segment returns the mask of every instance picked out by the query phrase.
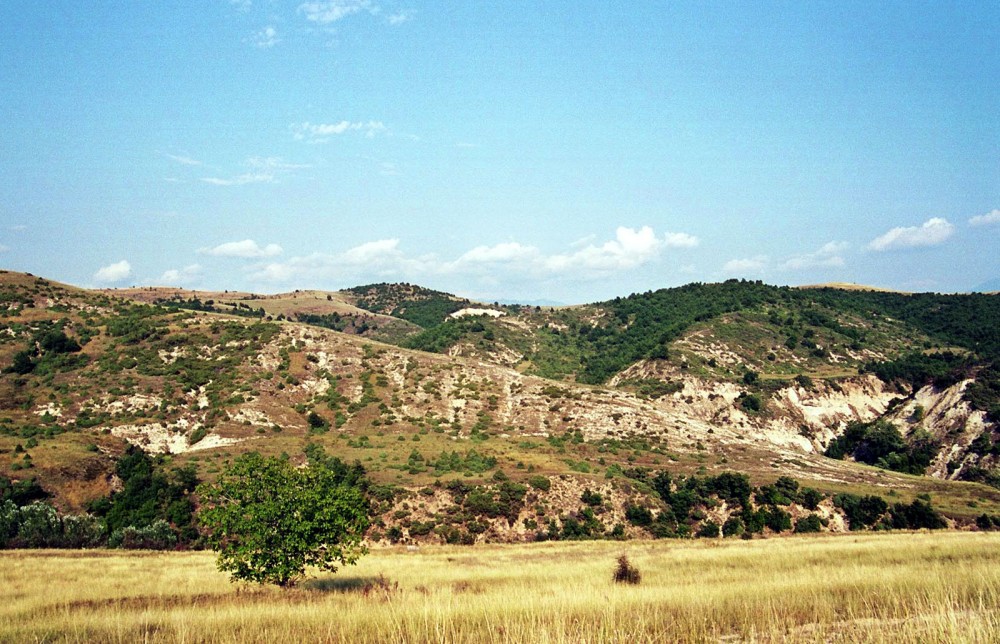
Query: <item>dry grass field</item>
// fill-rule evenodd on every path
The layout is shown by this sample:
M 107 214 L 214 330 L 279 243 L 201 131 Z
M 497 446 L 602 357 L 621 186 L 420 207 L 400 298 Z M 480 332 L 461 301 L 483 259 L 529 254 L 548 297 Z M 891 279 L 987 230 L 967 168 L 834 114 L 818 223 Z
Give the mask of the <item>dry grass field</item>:
M 218 642 L 239 641 L 276 642 L 329 641 L 362 642 L 584 642 L 767 641 L 990 642 L 1000 637 L 1000 534 L 943 532 L 851 535 L 745 541 L 574 542 L 474 547 L 376 550 L 354 567 L 308 580 L 290 591 L 234 584 L 214 569 L 213 553 L 126 553 L 110 551 L 8 551 L 0 553 L 0 641 Z M 639 586 L 619 585 L 611 581 L 616 558 L 624 552 L 643 575 Z

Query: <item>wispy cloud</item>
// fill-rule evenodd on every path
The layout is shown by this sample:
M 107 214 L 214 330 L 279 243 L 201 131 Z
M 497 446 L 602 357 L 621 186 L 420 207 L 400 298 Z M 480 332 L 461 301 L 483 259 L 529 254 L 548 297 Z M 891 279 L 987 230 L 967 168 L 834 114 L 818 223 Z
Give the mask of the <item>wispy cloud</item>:
M 374 120 L 353 122 L 344 120 L 334 123 L 315 123 L 305 122 L 291 125 L 291 129 L 295 140 L 303 140 L 313 143 L 326 143 L 331 137 L 340 135 L 350 132 L 359 132 L 368 138 L 372 138 L 379 134 L 384 133 L 387 129 L 383 122 Z
M 920 226 L 904 227 L 897 227 L 890 230 L 881 236 L 871 241 L 868 245 L 869 250 L 880 251 L 920 247 L 925 247 L 939 245 L 948 239 L 954 233 L 954 226 L 945 219 L 936 217 L 928 220 Z
M 802 270 L 814 268 L 833 268 L 842 267 L 846 264 L 841 254 L 850 247 L 846 242 L 829 242 L 817 250 L 811 253 L 806 253 L 794 256 L 784 261 L 781 266 L 784 270 Z
M 1000 209 L 995 209 L 990 212 L 982 215 L 975 216 L 969 219 L 968 223 L 973 226 L 985 226 L 997 224 L 1000 224 Z
M 386 19 L 389 25 L 395 26 L 406 23 L 413 19 L 415 15 L 415 11 L 405 10 L 388 15 Z
M 99 283 L 104 284 L 118 283 L 128 278 L 131 274 L 131 266 L 129 262 L 125 260 L 120 261 L 100 268 L 94 275 L 94 280 Z
M 197 253 L 213 256 L 222 257 L 249 258 L 260 258 L 273 257 L 281 254 L 283 250 L 281 246 L 276 244 L 269 244 L 263 247 L 259 246 L 256 241 L 249 239 L 240 241 L 224 243 L 211 248 L 200 248 Z
M 3 244 L 0 244 L 0 253 L 5 253 L 9 251 L 10 249 L 9 247 Z
M 249 171 L 229 177 L 210 176 L 201 178 L 202 182 L 220 186 L 238 186 L 259 183 L 274 183 L 281 176 L 287 176 L 295 170 L 311 168 L 310 164 L 300 164 L 288 162 L 279 157 L 267 157 L 255 156 L 247 159 L 242 163 Z
M 302 164 L 289 162 L 280 157 L 265 157 L 256 156 L 248 158 L 245 162 L 246 167 L 262 170 L 290 171 L 300 169 L 307 169 L 313 166 L 310 164 Z
M 219 177 L 202 177 L 201 181 L 212 185 L 223 186 L 238 186 L 257 183 L 272 183 L 275 179 L 274 174 L 268 173 L 252 172 L 254 173 L 246 173 L 227 178 Z
M 252 43 L 259 48 L 265 49 L 273 47 L 281 42 L 281 39 L 275 27 L 270 25 L 253 34 Z
M 322 25 L 327 25 L 363 11 L 377 11 L 377 7 L 367 0 L 331 0 L 327 1 L 306 2 L 299 5 L 298 12 L 304 15 L 307 20 Z
M 165 154 L 166 157 L 178 163 L 183 165 L 194 166 L 200 166 L 204 164 L 200 161 L 189 156 L 177 155 L 166 153 Z

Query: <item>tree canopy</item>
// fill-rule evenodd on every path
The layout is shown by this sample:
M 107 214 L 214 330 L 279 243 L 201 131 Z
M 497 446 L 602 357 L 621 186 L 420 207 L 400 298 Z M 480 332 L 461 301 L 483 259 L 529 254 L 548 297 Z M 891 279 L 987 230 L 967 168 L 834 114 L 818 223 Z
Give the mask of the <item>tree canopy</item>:
M 348 466 L 335 458 L 329 458 L 319 449 L 312 449 L 307 467 L 297 468 L 286 458 L 265 457 L 256 452 L 244 454 L 233 462 L 214 484 L 202 486 L 198 491 L 204 504 L 198 518 L 208 532 L 207 541 L 218 554 L 218 569 L 230 572 L 233 579 L 290 586 L 311 566 L 335 572 L 339 564 L 353 564 L 365 551 L 361 541 L 369 522 L 364 473 L 360 465 Z

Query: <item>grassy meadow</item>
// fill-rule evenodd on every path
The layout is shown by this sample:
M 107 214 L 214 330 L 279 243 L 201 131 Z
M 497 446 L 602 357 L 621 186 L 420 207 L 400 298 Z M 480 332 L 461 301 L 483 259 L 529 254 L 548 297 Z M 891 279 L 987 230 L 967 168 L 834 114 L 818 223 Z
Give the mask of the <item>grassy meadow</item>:
M 995 641 L 1000 633 L 1000 534 L 941 532 L 798 537 L 749 541 L 550 542 L 534 544 L 375 550 L 354 567 L 315 577 L 290 590 L 234 584 L 216 570 L 211 552 L 164 553 L 105 551 L 0 551 L 0 641 L 219 642 L 231 641 L 468 642 L 877 641 L 888 642 Z M 639 586 L 612 583 L 616 558 L 624 552 L 643 575 Z

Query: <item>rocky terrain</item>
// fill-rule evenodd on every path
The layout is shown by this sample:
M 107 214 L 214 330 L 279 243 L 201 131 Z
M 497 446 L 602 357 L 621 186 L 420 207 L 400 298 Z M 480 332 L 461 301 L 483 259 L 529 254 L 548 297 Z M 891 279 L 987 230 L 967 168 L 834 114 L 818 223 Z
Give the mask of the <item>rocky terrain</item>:
M 587 306 L 555 309 L 477 304 L 411 285 L 374 285 L 337 293 L 308 291 L 266 296 L 243 293 L 202 293 L 150 288 L 95 293 L 23 274 L 0 273 L 0 472 L 9 483 L 35 479 L 60 508 L 77 512 L 119 488 L 114 463 L 132 444 L 172 467 L 192 466 L 200 478 L 210 480 L 235 455 L 249 450 L 301 459 L 305 444 L 314 443 L 346 461 L 361 461 L 374 481 L 388 488 L 374 540 L 500 540 L 544 537 L 574 529 L 631 536 L 649 529 L 634 508 L 671 506 L 650 477 L 666 471 L 677 494 L 683 482 L 735 471 L 757 486 L 790 477 L 824 497 L 808 509 L 791 490 L 784 506 L 794 520 L 814 513 L 827 530 L 845 529 L 844 511 L 834 508 L 834 494 L 884 494 L 905 500 L 931 496 L 959 525 L 1000 508 L 996 461 L 988 342 L 976 354 L 961 332 L 944 333 L 912 314 L 909 322 L 896 310 L 872 315 L 853 300 L 842 305 L 826 290 L 812 295 L 753 283 L 690 287 Z M 740 505 L 718 495 L 690 517 L 687 530 L 733 520 Z M 884 371 L 908 354 L 943 360 L 948 372 L 886 377 Z M 875 441 L 876 429 L 889 434 L 888 448 Z M 832 445 L 842 446 L 840 458 L 825 457 Z

